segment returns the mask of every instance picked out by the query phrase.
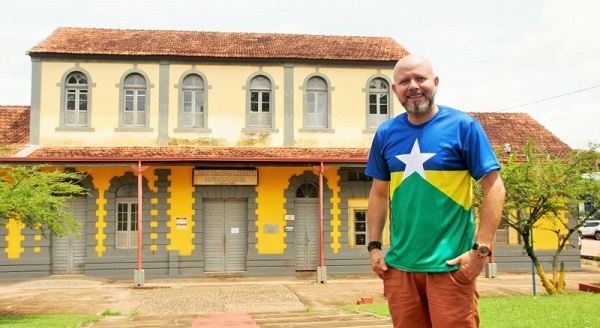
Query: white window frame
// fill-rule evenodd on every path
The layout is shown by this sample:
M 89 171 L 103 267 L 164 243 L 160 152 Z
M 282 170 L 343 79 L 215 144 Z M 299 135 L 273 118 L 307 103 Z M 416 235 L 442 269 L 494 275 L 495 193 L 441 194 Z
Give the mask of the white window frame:
M 132 73 L 127 76 L 124 81 L 124 101 L 123 108 L 124 112 L 123 123 L 123 127 L 146 127 L 147 107 L 147 81 L 140 73 Z
M 115 210 L 115 248 L 120 249 L 137 249 L 138 237 L 138 230 L 137 211 L 139 208 L 138 203 L 136 198 L 117 198 Z
M 205 96 L 205 83 L 203 77 L 198 74 L 192 73 L 184 77 L 181 84 L 182 101 L 181 102 L 182 106 L 181 111 L 180 128 L 197 129 L 201 129 L 206 128 L 206 120 L 205 107 L 206 103 Z
M 247 120 L 246 127 L 249 129 L 273 129 L 273 102 L 273 83 L 270 77 L 263 74 L 257 74 L 250 78 L 248 85 L 247 116 Z
M 367 84 L 367 104 L 366 108 L 367 120 L 367 130 L 376 130 L 380 124 L 389 119 L 391 116 L 392 95 L 389 81 L 382 77 L 377 76 L 369 80 Z
M 80 72 L 76 71 L 69 74 L 65 81 L 65 104 L 64 106 L 65 116 L 64 126 L 87 127 L 89 120 L 89 99 L 88 95 L 89 87 L 87 76 Z
M 329 128 L 329 99 L 327 81 L 323 78 L 319 76 L 313 76 L 307 80 L 306 87 L 306 129 L 325 129 Z

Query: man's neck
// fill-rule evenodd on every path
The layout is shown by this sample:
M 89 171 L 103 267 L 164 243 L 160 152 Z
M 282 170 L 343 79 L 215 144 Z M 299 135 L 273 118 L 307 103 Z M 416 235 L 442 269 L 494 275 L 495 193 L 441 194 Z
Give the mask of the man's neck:
M 425 123 L 431 119 L 438 111 L 439 109 L 437 105 L 433 104 L 428 110 L 422 113 L 416 114 L 408 112 L 407 113 L 408 119 L 410 123 L 416 125 L 420 125 Z

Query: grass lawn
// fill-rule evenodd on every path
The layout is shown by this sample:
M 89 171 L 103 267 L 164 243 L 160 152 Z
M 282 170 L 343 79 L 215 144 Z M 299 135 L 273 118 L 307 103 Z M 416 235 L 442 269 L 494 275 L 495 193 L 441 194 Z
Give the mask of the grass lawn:
M 482 328 L 537 328 L 541 327 L 548 328 L 585 328 L 598 327 L 598 320 L 597 315 L 600 302 L 600 294 L 590 293 L 572 293 L 568 294 L 551 296 L 547 295 L 539 296 L 535 298 L 530 295 L 524 295 L 480 298 L 479 305 Z M 0 327 L 21 328 L 39 327 L 50 328 L 74 328 L 79 327 L 83 324 L 97 321 L 99 316 L 91 315 L 5 315 L 0 317 Z M 373 313 L 384 316 L 390 316 L 386 303 L 343 306 L 344 310 Z
M 85 323 L 89 323 L 98 321 L 98 317 L 95 315 L 64 315 L 0 315 L 0 327 L 21 328 L 41 327 L 48 328 L 75 328 L 80 326 Z
M 600 294 L 590 293 L 572 293 L 568 294 L 550 296 L 546 295 L 536 297 L 525 295 L 480 298 L 479 303 L 481 328 L 537 328 L 541 327 L 550 328 L 558 327 L 583 328 L 598 327 L 598 306 L 600 302 Z M 386 302 L 378 304 L 370 304 L 347 306 L 343 307 L 344 310 L 352 310 L 379 314 L 385 316 L 389 316 Z

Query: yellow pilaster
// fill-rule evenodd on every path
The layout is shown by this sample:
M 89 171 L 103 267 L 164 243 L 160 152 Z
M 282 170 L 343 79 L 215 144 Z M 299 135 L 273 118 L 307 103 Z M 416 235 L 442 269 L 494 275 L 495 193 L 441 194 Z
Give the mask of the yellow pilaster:
M 169 188 L 170 196 L 167 201 L 170 205 L 170 209 L 167 213 L 171 219 L 167 223 L 170 232 L 166 235 L 170 242 L 167 246 L 167 250 L 178 250 L 180 255 L 185 256 L 189 256 L 195 248 L 193 241 L 195 235 L 192 231 L 195 223 L 192 219 L 195 212 L 192 205 L 195 201 L 193 194 L 194 189 L 192 183 L 193 167 L 176 167 L 171 170 L 171 174 L 169 178 L 171 183 Z M 177 225 L 177 218 L 185 221 L 185 225 Z
M 337 167 L 330 167 L 325 171 L 324 175 L 327 179 L 328 186 L 332 191 L 331 203 L 332 207 L 330 213 L 331 211 L 331 225 L 332 229 L 331 234 L 332 241 L 330 246 L 334 253 L 338 253 L 341 247 L 340 239 L 341 235 L 340 228 L 341 223 L 340 216 L 341 211 L 339 206 L 341 201 L 339 196 L 340 190 L 339 183 L 340 179 Z
M 8 259 L 18 259 L 24 251 L 24 249 L 21 245 L 25 238 L 21 233 L 24 226 L 20 221 L 13 219 L 9 219 L 6 226 L 7 230 L 7 234 L 5 238 L 7 243 L 5 250 Z

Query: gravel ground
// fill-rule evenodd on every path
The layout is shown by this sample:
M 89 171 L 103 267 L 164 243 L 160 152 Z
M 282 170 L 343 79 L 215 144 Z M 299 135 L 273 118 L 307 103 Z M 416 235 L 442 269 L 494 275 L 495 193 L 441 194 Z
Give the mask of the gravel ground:
M 150 280 L 140 287 L 133 286 L 131 281 L 112 281 L 82 276 L 55 276 L 16 283 L 0 283 L 0 314 L 57 314 L 62 313 L 99 314 L 105 311 L 119 312 L 124 315 L 135 312 L 142 315 L 179 314 L 288 312 L 333 309 L 341 305 L 355 304 L 360 297 L 372 297 L 375 302 L 384 302 L 383 287 L 380 280 L 371 275 L 358 277 L 330 277 L 326 284 L 318 284 L 311 279 L 277 278 L 257 278 Z M 497 278 L 488 278 L 481 276 L 478 280 L 478 289 L 482 297 L 532 293 L 533 287 L 531 274 L 523 273 L 517 274 L 499 273 Z M 590 265 L 579 271 L 566 273 L 567 290 L 576 291 L 580 282 L 600 282 L 600 268 L 596 265 Z M 537 279 L 537 294 L 544 294 L 543 288 Z

